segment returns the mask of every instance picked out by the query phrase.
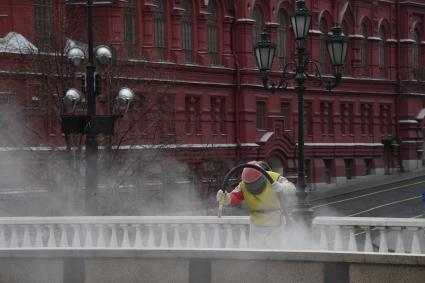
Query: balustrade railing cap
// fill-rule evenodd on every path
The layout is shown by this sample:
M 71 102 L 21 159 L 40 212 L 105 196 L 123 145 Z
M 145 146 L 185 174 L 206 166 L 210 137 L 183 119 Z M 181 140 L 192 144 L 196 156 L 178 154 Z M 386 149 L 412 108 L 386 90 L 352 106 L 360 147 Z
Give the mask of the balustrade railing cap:
M 249 224 L 249 216 L 224 216 L 220 218 L 216 216 L 71 216 L 66 216 L 64 217 L 0 217 L 0 225 L 36 225 L 41 224 L 45 225 L 50 224 L 72 225 L 73 224 Z
M 389 218 L 367 217 L 325 217 L 321 216 L 313 219 L 313 225 L 321 225 L 336 226 L 334 225 L 343 226 L 372 226 L 395 227 L 425 227 L 425 219 L 398 218 Z

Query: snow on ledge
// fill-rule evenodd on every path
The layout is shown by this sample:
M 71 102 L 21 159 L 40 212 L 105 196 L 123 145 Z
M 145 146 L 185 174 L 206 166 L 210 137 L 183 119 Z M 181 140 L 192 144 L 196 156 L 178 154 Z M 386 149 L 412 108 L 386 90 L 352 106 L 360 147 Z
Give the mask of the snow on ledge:
M 38 48 L 29 41 L 22 35 L 18 33 L 11 31 L 5 37 L 1 38 L 0 39 L 0 52 L 3 53 L 10 53 L 29 54 L 33 53 L 38 52 Z

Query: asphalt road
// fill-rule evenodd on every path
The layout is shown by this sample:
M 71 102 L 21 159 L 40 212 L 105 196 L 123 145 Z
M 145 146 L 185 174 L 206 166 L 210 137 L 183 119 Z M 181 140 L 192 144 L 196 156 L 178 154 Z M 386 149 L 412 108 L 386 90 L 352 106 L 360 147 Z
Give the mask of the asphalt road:
M 413 218 L 425 218 L 425 202 L 422 201 L 422 193 L 425 192 L 425 178 L 418 178 L 397 183 L 384 185 L 379 187 L 367 190 L 354 192 L 349 193 L 311 202 L 311 205 L 314 211 L 314 216 L 345 216 L 368 217 L 390 217 Z

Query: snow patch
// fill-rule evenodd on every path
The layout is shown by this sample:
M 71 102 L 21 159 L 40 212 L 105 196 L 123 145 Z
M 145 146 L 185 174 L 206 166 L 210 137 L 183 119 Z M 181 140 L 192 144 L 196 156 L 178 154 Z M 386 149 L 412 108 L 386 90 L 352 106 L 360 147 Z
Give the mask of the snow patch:
M 1 38 L 0 39 L 0 52 L 6 53 L 10 53 L 29 54 L 34 53 L 38 51 L 37 47 L 34 45 L 29 41 L 22 35 L 13 31 L 8 33 L 5 37 Z
M 64 49 L 65 54 L 71 49 L 74 47 L 78 47 L 82 49 L 87 57 L 88 44 L 76 40 L 70 39 L 68 38 L 66 42 L 65 51 Z

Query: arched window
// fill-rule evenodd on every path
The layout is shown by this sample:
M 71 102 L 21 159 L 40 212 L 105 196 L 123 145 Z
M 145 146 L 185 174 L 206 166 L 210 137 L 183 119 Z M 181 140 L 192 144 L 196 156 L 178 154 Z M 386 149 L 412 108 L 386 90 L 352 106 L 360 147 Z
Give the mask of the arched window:
M 193 41 L 192 32 L 192 5 L 190 0 L 183 0 L 183 7 L 185 11 L 184 12 L 182 19 L 182 47 L 184 54 L 186 64 L 187 63 L 191 63 L 193 59 L 193 50 L 192 39 Z
M 49 51 L 50 46 L 51 32 L 51 5 L 50 0 L 35 0 L 34 5 L 34 13 L 35 27 L 36 45 L 40 51 Z
M 279 25 L 277 29 L 277 56 L 278 54 L 280 68 L 283 69 L 284 66 L 287 60 L 287 30 L 288 28 L 287 17 L 284 11 L 280 9 L 277 20 Z
M 128 0 L 124 9 L 124 43 L 127 50 L 128 57 L 135 57 L 136 47 L 136 23 L 135 25 L 136 19 L 136 5 L 135 0 Z
M 160 61 L 164 61 L 165 59 L 165 38 L 166 40 L 165 33 L 165 21 L 164 12 L 165 14 L 164 0 L 156 0 L 155 3 L 157 7 L 157 9 L 155 13 L 154 14 L 154 41 L 155 47 L 157 51 L 158 57 Z
M 261 11 L 258 6 L 255 6 L 253 10 L 253 19 L 255 22 L 254 21 L 253 32 L 253 40 L 254 44 L 260 41 L 260 35 L 263 29 L 263 17 Z
M 412 48 L 412 60 L 411 65 L 414 71 L 415 72 L 419 66 L 419 33 L 417 29 L 414 29 L 412 32 L 412 38 L 414 42 L 413 41 Z
M 344 68 L 342 72 L 344 73 L 342 74 L 346 74 L 346 75 L 351 73 L 351 44 L 349 44 L 348 47 L 346 58 L 346 60 Z M 345 21 L 342 22 L 343 32 L 345 36 L 348 36 L 349 31 L 347 22 Z
M 328 73 L 327 60 L 327 51 L 326 42 L 328 30 L 328 26 L 325 19 L 321 18 L 319 28 L 322 34 L 321 33 L 320 42 L 320 69 L 322 73 Z
M 367 31 L 366 26 L 363 22 L 360 27 L 360 33 L 362 36 L 362 38 L 360 44 L 360 71 L 362 76 L 367 76 L 367 59 L 368 61 L 367 54 Z
M 382 25 L 379 30 L 379 36 L 380 38 L 378 50 L 379 54 L 379 63 L 378 63 L 380 75 L 381 78 L 385 78 L 386 77 L 385 58 L 385 44 L 386 42 L 385 29 Z
M 214 1 L 210 1 L 208 8 L 209 13 L 208 22 L 208 52 L 210 56 L 211 64 L 213 65 L 217 65 L 218 63 L 218 51 L 217 44 L 218 46 L 217 35 L 217 21 L 218 23 L 217 14 L 217 7 L 215 1 L 213 0 Z

